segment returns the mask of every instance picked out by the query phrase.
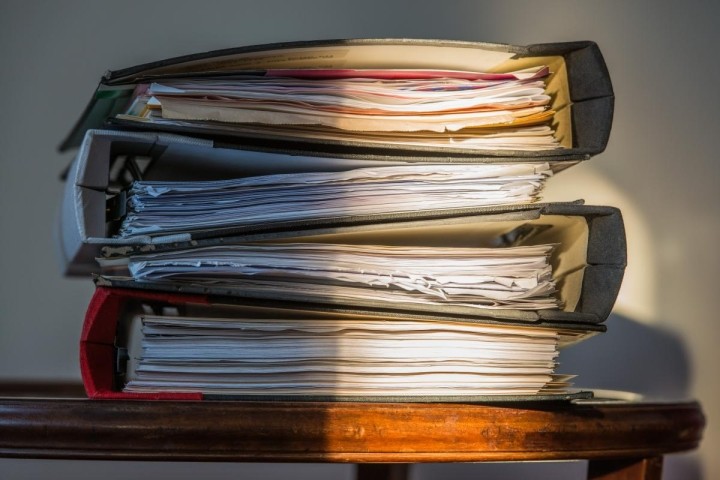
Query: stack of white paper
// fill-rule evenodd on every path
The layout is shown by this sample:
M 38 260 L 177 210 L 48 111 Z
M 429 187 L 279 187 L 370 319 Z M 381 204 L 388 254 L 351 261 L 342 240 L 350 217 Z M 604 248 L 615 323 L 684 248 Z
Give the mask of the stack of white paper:
M 499 309 L 536 309 L 558 308 L 558 301 L 553 295 L 555 287 L 548 259 L 553 245 L 544 245 L 502 248 L 462 248 L 410 247 L 311 243 L 289 243 L 285 244 L 256 244 L 207 247 L 130 257 L 129 270 L 135 280 L 142 282 L 168 282 L 241 289 L 246 295 L 256 292 L 280 296 L 284 293 L 301 294 L 307 298 L 320 301 L 330 298 L 352 303 L 358 299 L 375 303 L 451 305 Z
M 132 366 L 125 391 L 199 391 L 205 393 L 259 395 L 349 395 L 353 396 L 499 395 L 523 395 L 564 391 L 570 377 L 553 375 L 558 348 L 559 331 L 545 328 L 484 325 L 445 321 L 377 320 L 284 319 L 280 318 L 246 319 L 143 315 L 139 346 L 129 352 Z
M 549 72 L 546 66 L 525 71 L 493 74 L 479 72 L 396 70 L 275 70 L 259 75 L 240 75 L 232 77 L 174 79 L 138 86 L 131 106 L 120 117 L 159 123 L 181 125 L 185 122 L 217 122 L 229 129 L 252 127 L 261 132 L 280 134 L 287 137 L 370 141 L 376 135 L 393 134 L 384 138 L 389 143 L 443 146 L 458 142 L 464 148 L 479 148 L 502 150 L 546 150 L 560 147 L 548 125 L 555 113 L 548 108 L 551 98 L 545 91 L 544 78 Z
M 340 218 L 352 216 L 399 213 L 525 203 L 536 201 L 546 178 L 552 174 L 547 163 L 534 164 L 456 164 L 434 165 L 418 164 L 403 166 L 364 168 L 341 172 L 313 172 L 269 175 L 228 180 L 197 182 L 176 182 L 146 181 L 135 182 L 129 193 L 128 212 L 118 233 L 120 237 L 174 233 L 205 229 L 236 227 L 277 222 Z

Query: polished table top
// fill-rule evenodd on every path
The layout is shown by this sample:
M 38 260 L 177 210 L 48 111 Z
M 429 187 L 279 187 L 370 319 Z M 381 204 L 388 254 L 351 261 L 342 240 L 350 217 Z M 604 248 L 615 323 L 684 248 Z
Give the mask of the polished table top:
M 0 386 L 0 456 L 28 458 L 60 458 L 169 460 L 347 462 L 471 462 L 493 461 L 651 458 L 698 447 L 706 421 L 698 402 L 622 401 L 527 402 L 511 404 L 417 403 L 242 402 L 216 401 L 194 402 L 87 400 L 78 385 L 17 385 L 5 384 Z

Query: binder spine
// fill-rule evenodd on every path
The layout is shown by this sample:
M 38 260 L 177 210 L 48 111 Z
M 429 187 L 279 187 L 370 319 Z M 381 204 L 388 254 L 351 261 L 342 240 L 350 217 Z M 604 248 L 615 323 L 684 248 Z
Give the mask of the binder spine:
M 582 314 L 589 315 L 603 321 L 610 315 L 621 286 L 627 261 L 627 254 L 626 237 L 623 220 L 620 210 L 613 207 L 597 206 L 582 206 L 582 211 L 588 222 L 589 232 L 587 251 L 587 265 L 584 271 L 581 296 L 576 311 Z M 544 210 L 544 214 L 570 215 L 578 213 L 577 206 L 565 204 L 549 204 Z M 553 312 L 543 317 L 550 318 Z
M 203 394 L 194 392 L 180 393 L 125 393 L 115 386 L 114 377 L 116 359 L 115 340 L 117 325 L 125 304 L 129 301 L 159 301 L 169 303 L 178 303 L 172 295 L 158 292 L 132 291 L 100 287 L 96 289 L 88 307 L 82 331 L 80 343 L 80 369 L 84 387 L 89 398 L 109 400 L 181 400 L 190 401 L 203 399 Z M 185 296 L 183 300 L 187 302 L 207 303 L 206 297 L 200 296 Z

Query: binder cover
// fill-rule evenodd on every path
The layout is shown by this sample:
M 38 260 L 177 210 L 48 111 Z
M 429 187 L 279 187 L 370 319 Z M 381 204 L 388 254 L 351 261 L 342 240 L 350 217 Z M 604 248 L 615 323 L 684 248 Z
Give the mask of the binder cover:
M 318 401 L 431 402 L 484 402 L 553 401 L 591 397 L 591 392 L 575 392 L 563 394 L 460 396 L 343 396 L 283 396 L 271 395 L 263 396 L 209 395 L 193 392 L 177 392 L 135 393 L 122 391 L 122 359 L 117 350 L 126 346 L 119 339 L 123 335 L 118 331 L 119 324 L 133 304 L 148 303 L 160 306 L 179 307 L 189 304 L 197 304 L 211 307 L 238 303 L 234 298 L 145 291 L 117 288 L 100 288 L 96 290 L 89 304 L 80 340 L 80 365 L 83 382 L 88 397 L 92 399 L 157 400 L 191 401 L 232 399 L 237 400 Z M 239 305 L 248 305 L 260 308 L 286 309 L 290 311 L 313 311 L 325 314 L 377 316 L 424 321 L 442 320 L 485 323 L 499 325 L 513 325 L 512 322 L 478 320 L 468 317 L 439 316 L 405 313 L 391 314 L 369 310 L 346 308 L 338 309 L 326 306 L 285 303 L 279 306 L 278 302 L 244 301 Z M 559 329 L 571 333 L 565 337 L 567 341 L 574 343 L 606 330 L 603 325 L 580 323 L 558 323 L 541 321 L 538 325 L 547 328 Z
M 162 126 L 162 130 L 212 138 L 260 148 L 280 149 L 287 152 L 320 151 L 345 153 L 353 155 L 414 155 L 434 162 L 440 158 L 461 156 L 510 159 L 529 158 L 575 162 L 586 159 L 605 150 L 611 127 L 614 101 L 612 86 L 604 60 L 597 45 L 588 41 L 517 46 L 486 43 L 438 40 L 388 39 L 353 39 L 292 42 L 234 48 L 184 56 L 141 65 L 105 74 L 81 118 L 61 146 L 61 150 L 79 146 L 87 129 L 112 126 L 143 130 L 159 128 L 141 121 L 119 120 L 114 117 L 125 109 L 136 84 L 159 79 L 227 75 L 272 68 L 384 68 L 507 71 L 547 64 L 553 72 L 546 91 L 553 97 L 551 108 L 557 112 L 555 118 L 556 136 L 564 148 L 538 152 L 481 150 L 471 151 L 460 148 L 437 148 L 418 146 L 392 146 L 380 143 L 370 146 L 360 142 L 333 140 L 317 141 L 287 137 L 281 134 L 264 134 L 220 131 L 209 124 L 182 126 Z

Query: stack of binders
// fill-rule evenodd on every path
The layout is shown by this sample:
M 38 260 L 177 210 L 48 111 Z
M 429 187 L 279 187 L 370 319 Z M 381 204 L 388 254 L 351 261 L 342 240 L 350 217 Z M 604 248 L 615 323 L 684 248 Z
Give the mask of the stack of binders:
M 300 42 L 237 48 L 165 60 L 105 74 L 83 116 L 61 148 L 80 148 L 68 172 L 60 219 L 60 241 L 68 275 L 93 275 L 97 288 L 88 308 L 80 344 L 81 370 L 88 397 L 100 399 L 268 399 L 360 401 L 504 401 L 585 398 L 592 394 L 572 389 L 571 376 L 555 374 L 560 349 L 602 332 L 620 287 L 626 261 L 624 226 L 618 209 L 574 202 L 542 203 L 542 188 L 554 175 L 604 150 L 611 130 L 614 97 L 608 73 L 598 47 L 591 42 L 515 46 L 479 43 L 403 39 Z

